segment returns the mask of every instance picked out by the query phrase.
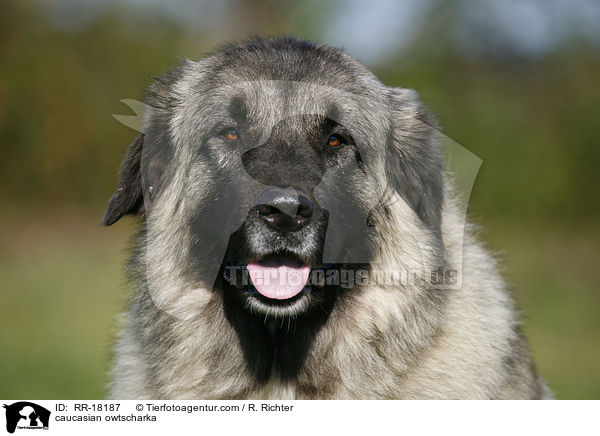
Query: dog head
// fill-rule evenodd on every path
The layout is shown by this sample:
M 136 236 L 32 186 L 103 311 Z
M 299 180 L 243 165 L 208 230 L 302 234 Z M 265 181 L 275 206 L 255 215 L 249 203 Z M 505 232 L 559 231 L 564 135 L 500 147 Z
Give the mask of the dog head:
M 102 223 L 110 225 L 126 214 L 137 214 L 145 218 L 142 260 L 144 278 L 157 305 L 179 316 L 192 316 L 204 297 L 219 294 L 249 311 L 271 317 L 298 316 L 332 305 L 341 288 L 327 281 L 327 273 L 335 268 L 365 266 L 386 260 L 386 241 L 399 237 L 412 258 L 420 238 L 439 242 L 443 191 L 442 163 L 434 136 L 435 127 L 410 90 L 384 87 L 365 67 L 338 50 L 293 39 L 256 40 L 226 47 L 198 62 L 184 62 L 150 87 L 143 130 L 130 147 L 121 170 L 118 189 L 110 201 Z

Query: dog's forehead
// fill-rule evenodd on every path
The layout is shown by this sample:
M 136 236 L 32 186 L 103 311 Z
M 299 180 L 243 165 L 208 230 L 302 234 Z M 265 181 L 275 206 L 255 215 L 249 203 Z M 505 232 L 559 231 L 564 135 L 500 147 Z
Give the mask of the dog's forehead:
M 177 82 L 173 88 L 175 104 L 170 122 L 173 134 L 183 142 L 190 142 L 193 131 L 207 133 L 211 126 L 234 123 L 236 113 L 241 114 L 249 127 L 260 130 L 254 133 L 267 138 L 273 128 L 284 120 L 289 120 L 300 115 L 316 115 L 327 118 L 349 129 L 355 140 L 379 137 L 385 134 L 388 123 L 388 103 L 385 88 L 373 75 L 347 77 L 343 80 L 332 72 L 319 79 L 305 75 L 297 75 L 292 81 L 285 78 L 290 74 L 282 74 L 282 78 L 276 78 L 260 76 L 256 78 L 245 69 L 235 72 L 227 71 L 215 72 L 206 61 L 188 64 L 186 73 Z M 331 75 L 338 79 L 333 81 Z
M 320 115 L 334 118 L 337 112 L 349 111 L 357 107 L 359 95 L 342 89 L 317 83 L 283 80 L 254 80 L 252 81 L 241 81 L 231 85 L 224 86 L 217 91 L 230 110 L 240 109 L 245 110 L 248 116 L 268 120 L 278 120 L 299 115 Z
M 275 127 L 284 121 L 288 128 L 297 128 L 300 132 L 307 128 L 320 128 L 322 120 L 329 120 L 345 127 L 354 134 L 357 141 L 368 131 L 372 131 L 368 114 L 361 108 L 377 106 L 378 102 L 374 102 L 366 92 L 361 94 L 338 87 L 313 82 L 284 80 L 253 80 L 251 81 L 241 81 L 215 89 L 215 94 L 224 112 L 242 114 L 247 127 L 253 129 L 259 137 L 268 138 Z M 290 123 L 291 119 L 297 121 Z

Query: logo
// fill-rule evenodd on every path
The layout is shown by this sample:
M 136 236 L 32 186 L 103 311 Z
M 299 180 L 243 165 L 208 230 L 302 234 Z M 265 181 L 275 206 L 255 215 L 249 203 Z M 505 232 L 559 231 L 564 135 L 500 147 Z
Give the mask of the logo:
M 7 405 L 2 405 L 6 410 L 6 428 L 9 433 L 14 433 L 15 429 L 48 429 L 50 416 L 51 412 L 43 407 L 31 402 L 22 401 Z

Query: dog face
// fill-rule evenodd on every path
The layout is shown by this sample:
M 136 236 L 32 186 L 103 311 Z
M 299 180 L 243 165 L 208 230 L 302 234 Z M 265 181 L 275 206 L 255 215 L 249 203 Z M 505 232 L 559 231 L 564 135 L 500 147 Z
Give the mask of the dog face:
M 368 213 L 372 207 L 364 170 L 361 154 L 350 130 L 326 115 L 316 114 L 290 115 L 271 128 L 268 138 L 260 145 L 252 144 L 241 156 L 241 165 L 246 174 L 260 184 L 249 191 L 247 185 L 238 187 L 237 194 L 244 188 L 243 198 L 255 199 L 241 226 L 231 235 L 226 252 L 226 277 L 246 304 L 254 310 L 277 316 L 302 312 L 315 307 L 326 299 L 323 277 L 316 277 L 331 268 L 330 264 L 348 263 L 350 254 L 364 261 L 371 259 L 375 232 L 366 226 Z M 328 234 L 328 229 L 334 229 L 333 220 L 339 219 L 342 213 L 345 217 L 344 226 L 336 232 L 337 239 Z M 326 245 L 334 253 L 332 262 L 324 262 Z M 249 274 L 249 284 L 243 275 L 245 271 Z M 247 136 L 242 130 L 238 141 Z M 204 218 L 196 218 L 199 223 Z
M 405 207 L 401 207 L 402 219 L 434 237 L 439 237 L 442 190 L 441 160 L 431 139 L 433 127 L 410 91 L 385 87 L 360 64 L 338 51 L 294 40 L 252 41 L 225 48 L 200 62 L 183 64 L 150 87 L 144 133 L 135 140 L 122 167 L 119 188 L 111 200 L 103 222 L 110 225 L 126 213 L 145 215 L 143 275 L 156 288 L 150 290 L 156 304 L 180 316 L 192 314 L 198 298 L 194 289 L 210 289 L 234 305 L 267 317 L 303 316 L 334 304 L 340 288 L 329 284 L 318 274 L 342 266 L 367 266 L 381 257 L 382 232 L 388 232 L 389 198 L 398 196 Z

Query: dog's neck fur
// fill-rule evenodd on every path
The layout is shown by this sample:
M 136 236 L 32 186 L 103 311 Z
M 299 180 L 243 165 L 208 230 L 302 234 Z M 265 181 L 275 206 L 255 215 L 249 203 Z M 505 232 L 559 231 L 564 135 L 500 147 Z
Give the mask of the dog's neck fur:
M 315 336 L 327 321 L 337 298 L 338 289 L 331 286 L 324 290 L 326 297 L 317 308 L 305 314 L 300 314 L 293 317 L 277 318 L 258 313 L 251 313 L 239 299 L 234 288 L 227 284 L 225 280 L 219 279 L 214 287 L 223 295 L 223 307 L 228 320 L 236 332 L 248 367 L 259 383 L 267 382 L 271 378 L 275 378 L 285 381 L 293 380 L 299 373 L 304 363 Z

